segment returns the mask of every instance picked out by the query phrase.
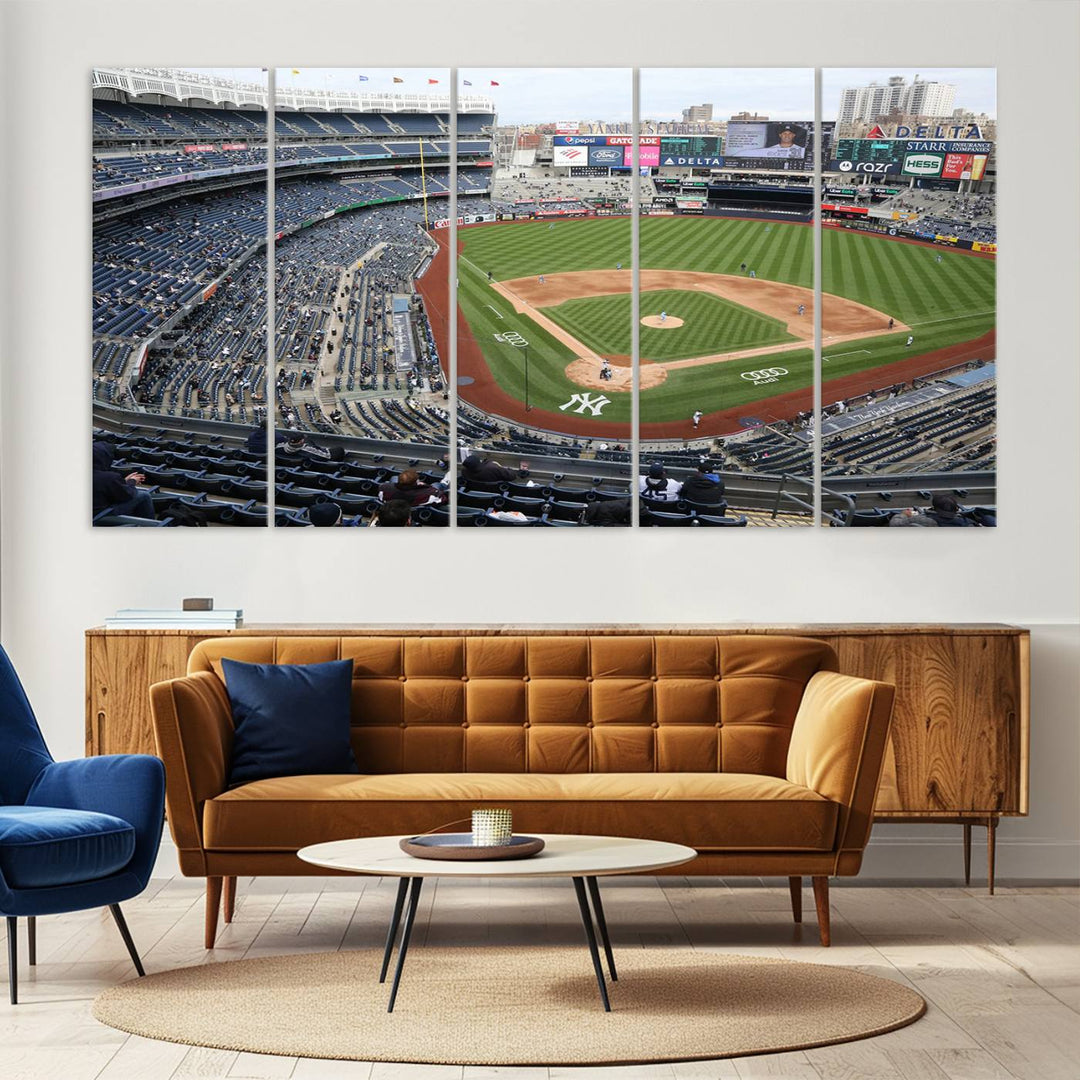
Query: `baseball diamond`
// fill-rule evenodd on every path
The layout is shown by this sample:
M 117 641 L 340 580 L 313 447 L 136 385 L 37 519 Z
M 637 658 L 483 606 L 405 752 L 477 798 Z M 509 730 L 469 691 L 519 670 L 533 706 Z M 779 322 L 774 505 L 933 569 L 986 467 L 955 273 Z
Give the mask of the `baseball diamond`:
M 804 224 L 748 219 L 680 216 L 641 219 L 641 314 L 656 322 L 640 327 L 643 438 L 689 434 L 691 414 L 699 408 L 704 415 L 698 434 L 726 434 L 739 428 L 738 417 L 752 404 L 756 415 L 779 419 L 809 406 L 812 383 L 812 230 Z M 530 423 L 569 433 L 613 434 L 624 429 L 630 417 L 631 276 L 629 218 L 561 220 L 555 229 L 542 221 L 465 227 L 459 234 L 459 372 L 476 380 L 460 390 L 464 400 L 511 419 L 524 420 L 524 351 L 506 343 L 506 334 L 515 332 L 528 343 Z M 823 233 L 823 364 L 826 401 L 831 381 L 848 394 L 942 368 L 951 357 L 994 357 L 995 262 L 976 253 L 940 248 L 892 237 L 829 229 Z M 587 424 L 560 411 L 560 406 L 584 387 L 609 391 L 610 403 Z M 786 374 L 768 382 L 744 379 L 744 370 L 782 368 Z M 420 283 L 423 292 L 438 291 L 439 266 Z M 683 322 L 674 334 L 659 323 L 660 311 Z M 611 364 L 610 378 L 600 378 L 601 359 Z

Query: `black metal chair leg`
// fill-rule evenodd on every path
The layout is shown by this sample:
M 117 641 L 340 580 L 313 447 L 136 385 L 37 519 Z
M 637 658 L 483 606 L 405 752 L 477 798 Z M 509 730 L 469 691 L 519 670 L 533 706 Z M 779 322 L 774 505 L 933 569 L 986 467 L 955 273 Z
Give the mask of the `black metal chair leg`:
M 139 977 L 145 976 L 145 971 L 121 910 L 119 904 L 110 904 L 109 908 L 133 963 Z
M 415 918 L 423 878 L 416 877 L 411 879 L 411 884 L 408 909 L 401 941 L 399 945 L 397 961 L 391 992 L 387 1009 L 388 1013 L 393 1011 L 400 980 Z
M 586 890 L 583 878 L 574 876 L 573 880 L 588 944 L 601 997 L 605 1011 L 611 1010 L 599 955 L 596 937 L 586 895 Z
M 612 981 L 617 981 L 617 975 L 611 946 L 597 880 L 595 877 L 587 877 L 586 881 L 602 943 L 605 951 L 609 973 Z
M 380 973 L 379 982 L 384 984 L 392 953 L 394 942 L 397 936 L 402 911 L 410 879 L 402 876 L 399 880 L 398 890 L 392 916 L 386 938 L 383 961 Z
M 36 952 L 36 917 L 30 915 L 27 919 L 29 966 L 36 966 L 37 961 Z
M 15 1006 L 18 1002 L 18 973 L 17 950 L 17 918 L 12 916 L 6 916 L 7 932 L 9 977 L 10 1003 Z

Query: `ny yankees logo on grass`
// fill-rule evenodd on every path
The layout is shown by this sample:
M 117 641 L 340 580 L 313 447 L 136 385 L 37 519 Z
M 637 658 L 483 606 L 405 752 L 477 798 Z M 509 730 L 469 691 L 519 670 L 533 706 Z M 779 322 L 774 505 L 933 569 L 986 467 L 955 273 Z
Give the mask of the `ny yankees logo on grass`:
M 610 399 L 603 395 L 598 395 L 594 398 L 589 392 L 573 394 L 569 401 L 560 406 L 560 411 L 571 409 L 576 403 L 578 407 L 571 410 L 578 414 L 584 414 L 585 409 L 591 410 L 591 415 L 595 417 L 600 415 L 604 406 L 610 403 Z

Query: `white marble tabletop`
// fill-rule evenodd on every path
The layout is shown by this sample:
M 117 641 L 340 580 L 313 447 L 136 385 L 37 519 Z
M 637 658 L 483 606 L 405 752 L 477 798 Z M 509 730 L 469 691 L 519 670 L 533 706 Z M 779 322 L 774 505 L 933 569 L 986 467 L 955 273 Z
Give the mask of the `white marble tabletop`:
M 399 846 L 402 835 L 332 841 L 309 846 L 298 851 L 298 857 L 311 864 L 332 869 L 399 877 L 585 877 L 648 872 L 685 863 L 698 856 L 694 848 L 672 843 L 624 837 L 545 834 L 529 834 L 540 836 L 545 842 L 545 848 L 538 855 L 518 860 L 492 861 L 460 861 L 419 859 L 406 854 Z

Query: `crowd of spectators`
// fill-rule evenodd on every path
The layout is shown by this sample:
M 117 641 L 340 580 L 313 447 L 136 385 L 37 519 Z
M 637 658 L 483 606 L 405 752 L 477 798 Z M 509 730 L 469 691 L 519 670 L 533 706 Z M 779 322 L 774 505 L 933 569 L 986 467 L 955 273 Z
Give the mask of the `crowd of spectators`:
M 889 209 L 918 212 L 920 218 L 906 230 L 918 236 L 950 235 L 973 242 L 996 243 L 996 197 L 989 193 L 965 193 L 927 190 L 919 188 L 905 188 L 903 192 L 882 204 Z

